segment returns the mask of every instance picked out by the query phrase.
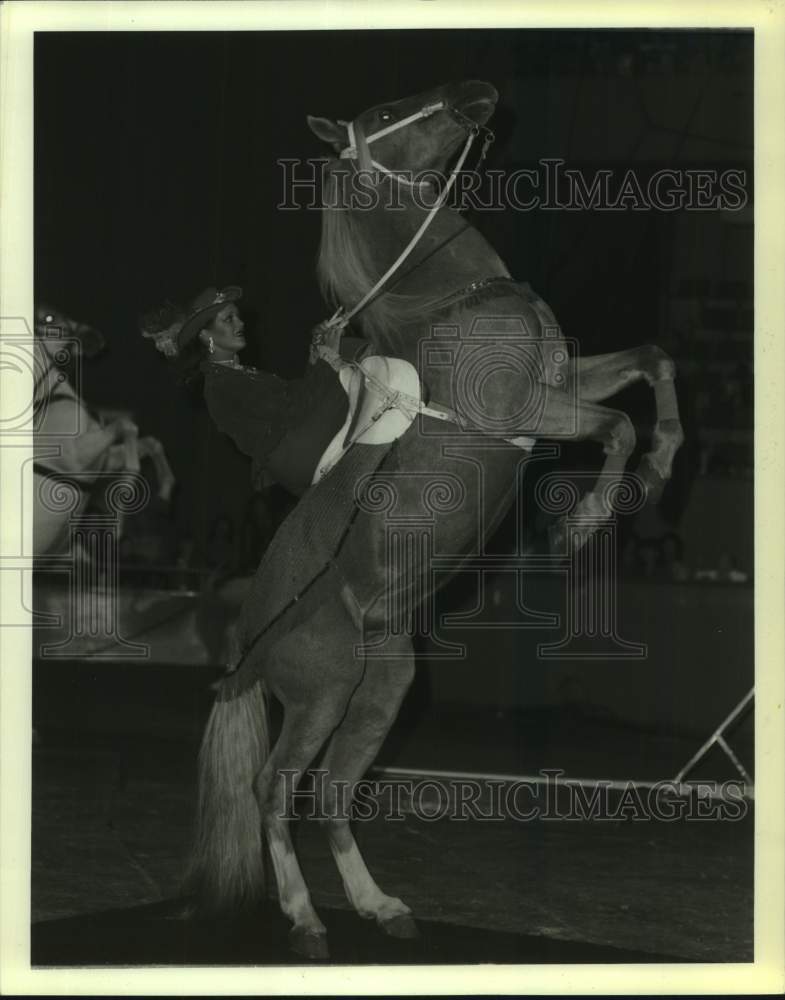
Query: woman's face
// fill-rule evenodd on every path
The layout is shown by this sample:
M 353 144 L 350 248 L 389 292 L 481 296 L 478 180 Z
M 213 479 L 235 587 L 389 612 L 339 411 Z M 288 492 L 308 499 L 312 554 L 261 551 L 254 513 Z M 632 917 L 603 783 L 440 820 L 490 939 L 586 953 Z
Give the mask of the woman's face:
M 247 345 L 243 335 L 244 324 L 234 303 L 230 303 L 221 310 L 214 318 L 212 322 L 202 333 L 203 340 L 207 341 L 209 337 L 213 338 L 214 346 L 222 351 L 226 351 L 233 354 L 241 350 Z

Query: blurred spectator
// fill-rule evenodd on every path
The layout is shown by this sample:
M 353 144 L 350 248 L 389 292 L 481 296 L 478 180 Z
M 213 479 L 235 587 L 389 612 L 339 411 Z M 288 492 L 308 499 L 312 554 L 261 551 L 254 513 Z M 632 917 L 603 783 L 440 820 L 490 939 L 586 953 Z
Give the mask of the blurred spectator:
M 675 582 L 687 582 L 691 577 L 691 571 L 684 561 L 684 544 L 681 538 L 675 533 L 671 532 L 663 537 L 661 541 L 662 563 L 663 576 Z
M 654 539 L 641 539 L 638 543 L 636 554 L 636 565 L 639 575 L 647 579 L 656 579 L 661 563 L 661 553 L 659 543 Z
M 669 532 L 659 537 L 642 537 L 632 533 L 625 546 L 622 557 L 622 563 L 626 574 L 650 580 L 670 582 L 687 582 L 693 577 L 691 571 L 684 561 L 684 544 L 679 535 L 674 532 Z
M 633 531 L 625 544 L 622 557 L 622 564 L 626 573 L 632 576 L 652 579 L 656 576 L 661 564 L 661 556 L 659 542 L 653 537 L 642 537 L 637 533 Z
M 718 580 L 731 583 L 745 583 L 748 579 L 748 574 L 738 568 L 736 557 L 725 550 L 720 556 L 718 567 Z

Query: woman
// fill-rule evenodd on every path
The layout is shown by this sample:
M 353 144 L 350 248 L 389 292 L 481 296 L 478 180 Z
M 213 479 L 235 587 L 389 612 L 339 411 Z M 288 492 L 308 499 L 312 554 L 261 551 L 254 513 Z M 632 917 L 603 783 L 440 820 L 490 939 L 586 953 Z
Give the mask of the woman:
M 143 337 L 153 340 L 156 348 L 178 366 L 185 386 L 202 391 L 212 420 L 253 462 L 253 478 L 257 491 L 273 481 L 299 497 L 312 482 L 320 458 L 344 422 L 348 411 L 348 399 L 334 368 L 340 367 L 341 358 L 359 358 L 367 348 L 363 341 L 342 339 L 340 355 L 337 349 L 341 334 L 322 323 L 314 329 L 309 366 L 303 378 L 290 380 L 241 364 L 237 355 L 245 348 L 244 325 L 238 307 L 243 291 L 233 285 L 220 290 L 213 287 L 204 290 L 184 310 L 171 300 L 140 318 Z M 246 575 L 256 567 L 248 564 L 210 578 L 197 613 L 197 629 L 213 662 L 232 662 L 232 625 L 253 576 Z
M 340 334 L 323 323 L 314 329 L 309 369 L 302 378 L 290 380 L 241 364 L 237 355 L 245 348 L 244 325 L 238 307 L 243 291 L 234 285 L 220 290 L 213 287 L 203 290 L 184 311 L 171 302 L 142 318 L 142 335 L 154 340 L 156 348 L 177 362 L 185 381 L 192 385 L 203 379 L 203 392 L 211 418 L 254 463 L 254 479 L 260 474 L 300 496 L 312 482 L 319 459 L 345 420 L 349 402 L 333 367 L 343 358 L 359 359 L 365 349 L 364 341 L 344 339 L 338 352 Z

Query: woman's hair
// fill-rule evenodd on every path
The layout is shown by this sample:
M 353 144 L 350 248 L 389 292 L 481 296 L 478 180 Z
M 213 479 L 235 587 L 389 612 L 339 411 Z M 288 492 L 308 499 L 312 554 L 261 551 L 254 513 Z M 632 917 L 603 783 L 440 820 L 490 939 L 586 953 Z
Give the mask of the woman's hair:
M 182 348 L 177 348 L 177 334 L 187 315 L 187 310 L 177 303 L 168 299 L 145 312 L 139 318 L 139 325 L 144 336 L 155 340 L 156 346 L 172 364 L 182 385 L 196 395 L 201 395 L 203 377 L 200 368 L 205 352 L 205 347 L 197 334 Z M 211 320 L 205 324 L 205 329 L 211 325 Z
M 180 382 L 190 391 L 201 392 L 203 377 L 200 368 L 201 363 L 204 358 L 206 348 L 197 334 L 178 352 L 175 362 Z

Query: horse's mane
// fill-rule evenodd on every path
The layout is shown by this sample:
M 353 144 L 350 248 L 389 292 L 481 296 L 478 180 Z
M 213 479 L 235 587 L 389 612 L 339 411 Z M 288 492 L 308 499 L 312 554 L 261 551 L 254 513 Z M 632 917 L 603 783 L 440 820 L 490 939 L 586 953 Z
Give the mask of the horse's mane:
M 355 213 L 350 209 L 338 207 L 338 185 L 340 175 L 328 171 L 325 203 L 322 212 L 322 231 L 317 266 L 317 274 L 321 291 L 326 301 L 335 307 L 340 305 L 347 309 L 355 306 L 373 286 L 381 275 L 371 264 L 370 228 L 358 225 Z M 433 301 L 433 295 L 415 295 L 383 290 L 358 314 L 357 320 L 365 336 L 376 346 L 390 348 L 400 344 L 402 330 L 422 315 L 427 304 Z M 394 275 L 390 281 L 395 282 L 399 275 Z

